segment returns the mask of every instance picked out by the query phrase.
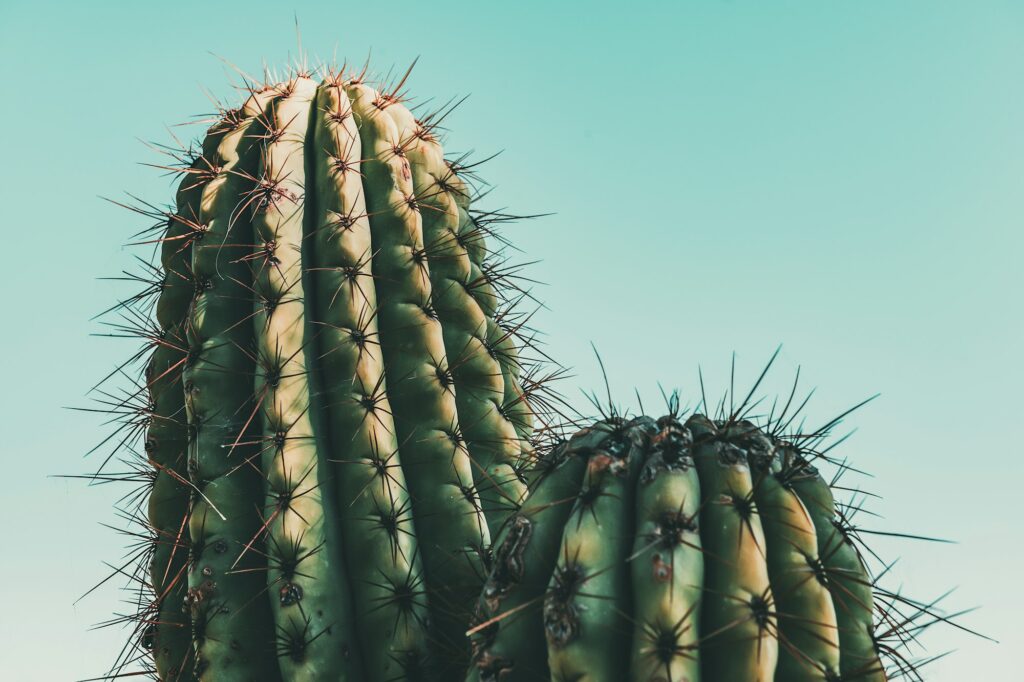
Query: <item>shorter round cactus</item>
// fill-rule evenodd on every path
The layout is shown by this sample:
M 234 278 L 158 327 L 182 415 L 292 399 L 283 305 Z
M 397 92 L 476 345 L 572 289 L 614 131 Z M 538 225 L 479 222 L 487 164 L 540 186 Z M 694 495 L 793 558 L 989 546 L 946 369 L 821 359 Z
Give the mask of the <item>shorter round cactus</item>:
M 885 680 L 884 648 L 874 627 L 875 586 L 850 535 L 852 529 L 812 462 L 822 455 L 811 450 L 821 436 L 784 438 L 771 426 L 762 429 L 740 417 L 713 420 L 699 414 L 682 421 L 676 410 L 661 419 L 610 417 L 578 432 L 546 456 L 526 503 L 506 524 L 495 545 L 493 566 L 478 606 L 474 638 L 474 664 L 467 679 L 481 682 L 541 680 L 596 682 L 630 680 L 731 682 Z

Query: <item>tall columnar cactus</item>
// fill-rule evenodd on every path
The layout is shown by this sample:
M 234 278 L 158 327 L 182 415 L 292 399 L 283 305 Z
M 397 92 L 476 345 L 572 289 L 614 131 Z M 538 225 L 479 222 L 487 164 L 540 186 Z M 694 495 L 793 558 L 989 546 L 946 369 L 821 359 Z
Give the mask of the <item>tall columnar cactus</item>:
M 154 596 L 140 614 L 141 645 L 151 650 L 158 679 L 213 682 L 455 679 L 469 655 L 467 632 L 473 604 L 486 576 L 491 535 L 519 507 L 526 489 L 521 469 L 530 456 L 534 415 L 526 399 L 537 386 L 519 359 L 520 339 L 506 305 L 518 296 L 501 288 L 506 274 L 485 242 L 488 221 L 507 217 L 472 210 L 467 168 L 444 158 L 435 117 L 414 117 L 396 88 L 376 89 L 360 75 L 330 72 L 320 81 L 303 72 L 275 85 L 253 87 L 241 108 L 224 110 L 184 168 L 175 207 L 164 216 L 155 324 L 144 328 L 151 349 L 141 394 L 147 396 L 145 449 L 153 482 L 146 521 L 152 536 L 147 585 Z M 141 297 L 125 304 L 130 316 L 146 313 Z
M 811 462 L 819 456 L 809 446 L 818 438 L 782 437 L 776 428 L 761 429 L 736 416 L 713 420 L 697 414 L 682 422 L 674 412 L 658 420 L 609 418 L 579 432 L 545 458 L 531 495 L 498 536 L 493 566 L 478 607 L 470 682 L 568 681 L 609 682 L 625 680 L 666 682 L 877 681 L 886 680 L 884 632 L 911 622 L 895 622 L 876 607 L 875 584 L 851 538 L 851 527 L 834 503 L 831 489 Z

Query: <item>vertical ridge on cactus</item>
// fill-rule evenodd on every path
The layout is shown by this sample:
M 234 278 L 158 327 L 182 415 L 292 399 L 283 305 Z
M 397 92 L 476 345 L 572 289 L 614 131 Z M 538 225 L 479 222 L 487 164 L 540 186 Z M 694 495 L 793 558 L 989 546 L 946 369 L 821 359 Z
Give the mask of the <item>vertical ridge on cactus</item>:
M 750 456 L 754 471 L 754 501 L 761 517 L 766 537 L 767 567 L 777 609 L 780 646 L 777 676 L 793 680 L 805 675 L 807 667 L 826 676 L 840 669 L 841 642 L 839 638 L 834 599 L 828 588 L 827 578 L 820 569 L 821 558 L 814 526 L 809 513 L 797 494 L 789 486 L 787 476 L 791 470 L 791 464 L 770 459 L 774 444 L 752 432 L 750 443 L 757 450 Z
M 162 242 L 161 266 L 163 271 L 162 292 L 157 311 L 158 340 L 147 367 L 147 378 L 151 415 L 146 435 L 145 450 L 154 468 L 154 479 L 148 505 L 149 524 L 156 538 L 151 561 L 150 580 L 155 597 L 152 608 L 153 625 L 145 631 L 154 648 L 154 664 L 158 673 L 166 677 L 177 677 L 192 669 L 194 662 L 191 640 L 191 621 L 181 610 L 188 588 L 187 563 L 191 544 L 187 525 L 189 502 L 187 461 L 188 433 L 180 368 L 187 354 L 184 324 L 192 291 L 182 274 L 189 270 L 191 255 L 189 216 L 197 217 L 198 197 L 208 180 L 211 169 L 201 156 L 189 169 L 180 183 L 177 201 L 181 214 L 169 218 L 166 239 Z
M 385 362 L 386 384 L 399 442 L 399 453 L 413 500 L 413 515 L 424 520 L 415 529 L 421 544 L 426 575 L 434 580 L 430 630 L 440 650 L 454 653 L 465 629 L 465 620 L 458 614 L 464 601 L 459 592 L 478 588 L 484 571 L 481 551 L 489 545 L 489 532 L 476 499 L 463 493 L 473 485 L 472 467 L 462 431 L 453 388 L 447 380 L 450 359 L 446 357 L 440 321 L 436 311 L 424 246 L 422 219 L 403 138 L 388 109 L 403 105 L 362 82 L 349 82 L 345 88 L 361 138 L 363 176 L 373 239 L 373 272 L 378 291 L 378 317 L 381 350 L 390 360 Z
M 428 655 L 422 560 L 411 524 L 412 516 L 408 484 L 399 460 L 398 435 L 387 389 L 380 340 L 376 288 L 372 265 L 374 250 L 362 184 L 360 135 L 344 85 L 336 80 L 321 88 L 314 109 L 315 132 L 311 145 L 324 153 L 309 155 L 315 164 L 317 207 L 313 222 L 311 279 L 316 293 L 317 355 L 325 398 L 323 403 L 332 445 L 342 537 L 352 583 L 363 587 L 353 592 L 357 612 L 365 615 L 359 638 L 367 670 L 385 670 L 395 665 L 390 659 L 396 653 L 421 659 Z M 331 382 L 328 377 L 353 377 L 352 383 Z M 390 627 L 396 628 L 392 641 L 379 635 Z
M 242 109 L 214 125 L 202 144 L 203 154 L 217 170 L 202 190 L 192 232 L 192 261 L 188 273 L 195 287 L 186 322 L 188 350 L 182 373 L 189 434 L 189 475 L 194 492 L 189 523 L 192 546 L 187 603 L 191 617 L 196 654 L 195 674 L 201 679 L 246 680 L 257 678 L 272 680 L 276 675 L 266 673 L 273 663 L 274 630 L 269 615 L 270 601 L 253 598 L 267 589 L 264 564 L 251 544 L 261 529 L 258 502 L 264 489 L 257 463 L 259 453 L 258 426 L 252 417 L 258 405 L 253 398 L 255 363 L 252 356 L 253 330 L 248 293 L 253 285 L 247 262 L 241 259 L 253 239 L 251 217 L 236 210 L 247 183 L 245 178 L 259 162 L 258 138 L 264 127 L 264 108 L 272 101 L 269 92 L 252 96 Z
M 705 583 L 703 548 L 698 530 L 701 507 L 700 480 L 686 453 L 693 440 L 689 432 L 672 420 L 663 420 L 657 425 L 663 428 L 651 438 L 651 453 L 640 470 L 635 506 L 636 529 L 633 549 L 630 559 L 634 605 L 632 655 L 629 668 L 640 679 L 650 679 L 664 673 L 667 666 L 675 669 L 678 677 L 697 679 L 699 674 L 697 656 L 686 657 L 684 653 L 694 651 L 699 643 L 698 633 L 702 587 Z M 657 561 L 649 560 L 652 551 L 660 554 Z
M 884 680 L 884 666 L 879 656 L 873 621 L 875 608 L 874 587 L 852 542 L 844 531 L 845 522 L 839 514 L 829 486 L 807 460 L 796 452 L 785 453 L 789 460 L 786 478 L 809 515 L 815 530 L 819 562 L 813 566 L 816 578 L 828 586 L 833 599 L 839 648 L 843 653 L 840 659 L 840 673 L 846 678 L 870 680 Z
M 502 291 L 506 278 L 490 274 L 491 260 L 503 257 L 486 244 L 488 216 L 471 208 L 470 170 L 446 159 L 432 117 L 416 118 L 396 88 L 374 88 L 364 77 L 327 69 L 321 81 L 302 69 L 281 83 L 252 86 L 242 107 L 223 111 L 185 167 L 176 205 L 160 239 L 162 284 L 154 287 L 159 339 L 153 341 L 144 390 L 149 399 L 147 459 L 153 471 L 147 523 L 153 536 L 147 588 L 153 593 L 138 616 L 136 651 L 151 655 L 151 673 L 159 680 L 436 680 L 460 677 L 468 659 L 471 609 L 487 574 L 491 536 L 522 502 L 526 490 L 521 471 L 532 451 L 534 421 L 544 410 L 527 406 L 521 350 L 531 341 L 503 320 L 519 293 Z M 147 303 L 132 298 L 133 315 L 145 316 Z M 112 675 L 136 658 L 124 656 Z
M 492 339 L 503 334 L 493 318 L 495 312 L 487 292 L 473 286 L 473 263 L 459 235 L 471 222 L 466 203 L 458 201 L 458 197 L 468 198 L 468 189 L 464 181 L 446 165 L 437 138 L 406 109 L 391 107 L 386 109 L 395 121 L 400 139 L 408 141 L 404 150 L 417 190 L 415 200 L 421 208 L 424 237 L 424 257 L 429 259 L 429 271 L 434 307 L 441 323 L 442 335 L 463 436 L 473 464 L 474 492 L 480 489 L 484 514 L 490 528 L 500 528 L 509 513 L 517 508 L 525 490 L 516 470 L 521 451 L 520 438 L 513 423 L 502 411 L 507 384 L 514 384 L 515 378 L 504 373 Z

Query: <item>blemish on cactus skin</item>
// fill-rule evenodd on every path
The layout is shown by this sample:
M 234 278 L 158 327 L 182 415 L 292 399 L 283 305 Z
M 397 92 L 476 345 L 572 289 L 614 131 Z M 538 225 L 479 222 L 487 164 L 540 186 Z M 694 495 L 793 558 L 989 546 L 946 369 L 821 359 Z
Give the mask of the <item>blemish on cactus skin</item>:
M 653 577 L 656 582 L 667 582 L 671 580 L 673 571 L 671 564 L 665 561 L 659 553 L 652 554 L 652 573 Z
M 302 600 L 303 594 L 302 586 L 291 582 L 283 584 L 279 590 L 279 599 L 281 606 L 290 606 L 298 604 Z

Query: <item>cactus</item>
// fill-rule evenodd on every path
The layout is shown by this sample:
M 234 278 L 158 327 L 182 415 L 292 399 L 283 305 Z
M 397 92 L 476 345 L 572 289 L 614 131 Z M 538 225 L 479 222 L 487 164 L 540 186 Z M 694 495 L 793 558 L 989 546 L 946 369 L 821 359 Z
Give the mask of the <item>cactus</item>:
M 164 682 L 446 681 L 775 681 L 879 682 L 897 674 L 920 679 L 901 647 L 937 616 L 931 607 L 880 588 L 865 561 L 857 529 L 815 465 L 828 459 L 816 448 L 834 423 L 809 435 L 786 432 L 793 417 L 756 425 L 747 419 L 747 401 L 727 414 L 681 418 L 676 396 L 662 419 L 610 415 L 564 442 L 549 443 L 563 408 L 544 386 L 562 370 L 545 374 L 513 305 L 527 295 L 513 280 L 516 273 L 484 238 L 511 216 L 472 208 L 474 167 L 444 156 L 438 132 L 447 109 L 417 118 L 404 104 L 403 85 L 373 87 L 362 74 L 324 68 L 322 79 L 301 68 L 281 83 L 249 86 L 243 105 L 221 110 L 196 151 L 173 152 L 181 178 L 173 209 L 134 208 L 153 218 L 159 264 L 140 277 L 147 289 L 119 304 L 120 330 L 144 338 L 144 347 L 111 376 L 143 364 L 145 377 L 122 398 L 102 393 L 122 432 L 112 441 L 131 467 L 125 479 L 145 482 L 145 499 L 128 495 L 127 515 L 143 525 L 136 554 L 116 573 L 131 575 L 139 591 L 134 636 L 106 678 L 138 674 L 127 669 L 141 661 L 145 672 Z M 135 455 L 132 438 L 144 434 L 144 455 Z
M 502 256 L 485 242 L 493 224 L 512 217 L 471 208 L 473 166 L 444 156 L 437 127 L 447 110 L 418 118 L 403 104 L 402 85 L 373 87 L 362 74 L 326 69 L 322 80 L 301 69 L 282 83 L 251 86 L 242 107 L 222 110 L 195 153 L 182 158 L 176 204 L 171 211 L 138 209 L 158 219 L 160 262 L 148 290 L 155 295 L 155 323 L 146 320 L 152 298 L 132 297 L 119 308 L 132 331 L 145 337 L 146 380 L 115 411 L 142 398 L 146 403 L 127 424 L 131 433 L 145 432 L 145 459 L 134 466 L 150 481 L 141 585 L 150 595 L 134 618 L 138 635 L 115 671 L 148 652 L 156 679 L 213 682 L 456 679 L 466 667 L 470 613 L 486 575 L 492 534 L 518 509 L 526 490 L 522 469 L 531 457 L 541 382 L 521 352 L 529 343 L 511 309 L 520 295 Z
M 918 679 L 917 664 L 886 640 L 907 641 L 936 617 L 930 607 L 882 589 L 867 568 L 848 509 L 834 503 L 832 488 L 813 464 L 827 459 L 817 446 L 835 422 L 812 434 L 782 434 L 790 420 L 773 419 L 760 428 L 743 416 L 744 408 L 711 419 L 698 413 L 682 419 L 676 395 L 663 418 L 609 416 L 575 433 L 539 460 L 528 499 L 497 536 L 492 569 L 480 598 L 473 628 L 474 654 L 466 682 L 611 681 L 878 682 L 897 676 Z

